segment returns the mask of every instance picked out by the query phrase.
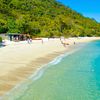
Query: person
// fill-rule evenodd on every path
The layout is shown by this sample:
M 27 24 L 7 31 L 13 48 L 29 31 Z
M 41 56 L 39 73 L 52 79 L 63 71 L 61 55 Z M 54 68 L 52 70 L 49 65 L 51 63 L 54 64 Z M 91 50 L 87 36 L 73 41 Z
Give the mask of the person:
M 31 39 L 27 38 L 27 43 L 30 44 L 30 40 Z
M 29 39 L 30 43 L 32 43 L 32 39 L 31 38 Z
M 43 39 L 41 39 L 42 45 L 43 43 Z
M 65 41 L 62 41 L 61 39 L 61 45 L 62 43 L 64 47 L 67 47 L 65 46 L 70 44 Z

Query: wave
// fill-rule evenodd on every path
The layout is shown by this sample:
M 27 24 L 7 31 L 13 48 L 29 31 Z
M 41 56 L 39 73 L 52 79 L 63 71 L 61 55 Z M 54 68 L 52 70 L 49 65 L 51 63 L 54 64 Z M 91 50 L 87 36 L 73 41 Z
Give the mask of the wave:
M 48 68 L 53 66 L 54 65 L 55 65 L 59 64 L 62 60 L 64 58 L 74 53 L 75 52 L 79 50 L 77 49 L 74 50 L 70 52 L 64 53 L 66 54 L 61 54 L 61 55 L 57 57 L 47 64 L 44 65 L 37 69 L 37 70 L 34 74 L 29 77 L 29 79 L 36 80 L 40 78 L 42 78 L 40 77 L 44 74 L 45 70 L 49 69 Z
M 49 63 L 44 65 L 37 69 L 38 70 L 25 81 L 17 85 L 11 90 L 8 92 L 2 97 L 0 97 L 0 100 L 6 100 L 2 98 L 4 98 L 9 97 L 7 98 L 12 97 L 13 98 L 14 97 L 14 99 L 11 100 L 15 100 L 15 98 L 18 98 L 19 98 L 21 94 L 23 94 L 27 89 L 28 91 L 29 86 L 35 81 L 42 77 L 44 73 L 48 68 L 54 66 L 52 65 L 56 65 L 59 64 L 62 60 L 64 58 L 72 54 L 80 49 L 81 48 L 76 48 L 78 49 L 75 49 L 71 51 L 64 54 L 62 54 L 54 59 L 50 62 Z M 7 100 L 9 100 L 8 98 Z M 19 95 L 16 95 L 17 94 Z

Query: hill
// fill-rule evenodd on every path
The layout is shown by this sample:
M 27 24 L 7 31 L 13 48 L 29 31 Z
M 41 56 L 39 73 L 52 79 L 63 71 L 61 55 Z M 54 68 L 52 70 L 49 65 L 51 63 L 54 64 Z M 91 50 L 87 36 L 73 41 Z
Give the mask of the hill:
M 57 37 L 62 36 L 62 35 L 66 37 L 81 36 L 100 36 L 100 23 L 97 22 L 93 19 L 87 18 L 73 10 L 69 8 L 54 0 L 0 0 L 0 33 L 28 33 L 32 35 L 33 36 L 52 37 Z

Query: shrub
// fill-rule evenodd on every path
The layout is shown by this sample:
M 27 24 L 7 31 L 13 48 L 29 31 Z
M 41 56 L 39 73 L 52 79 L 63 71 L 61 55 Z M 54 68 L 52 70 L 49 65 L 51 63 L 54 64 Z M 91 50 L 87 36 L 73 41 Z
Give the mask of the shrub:
M 2 42 L 2 37 L 0 37 L 0 42 Z

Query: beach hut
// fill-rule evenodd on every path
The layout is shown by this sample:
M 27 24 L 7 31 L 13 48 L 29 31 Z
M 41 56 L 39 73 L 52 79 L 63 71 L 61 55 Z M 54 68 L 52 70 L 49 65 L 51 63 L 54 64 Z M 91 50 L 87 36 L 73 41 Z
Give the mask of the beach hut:
M 19 41 L 23 41 L 27 39 L 27 38 L 26 34 L 13 33 L 9 33 L 8 36 L 10 41 L 17 41 L 15 42 Z
M 12 41 L 18 41 L 19 39 L 20 34 L 16 33 L 8 33 L 9 40 Z

